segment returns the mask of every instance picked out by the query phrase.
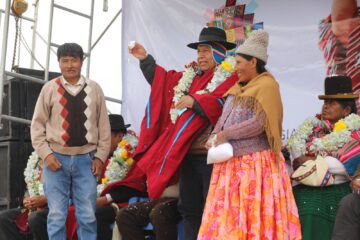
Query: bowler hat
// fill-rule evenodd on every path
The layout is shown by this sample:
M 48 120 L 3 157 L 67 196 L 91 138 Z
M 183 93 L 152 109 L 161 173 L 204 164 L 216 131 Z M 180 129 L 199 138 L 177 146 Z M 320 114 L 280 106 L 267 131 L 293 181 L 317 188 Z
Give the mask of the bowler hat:
M 198 45 L 201 44 L 208 44 L 212 42 L 216 42 L 221 44 L 228 50 L 230 50 L 236 47 L 235 43 L 228 42 L 226 39 L 226 34 L 224 30 L 216 27 L 204 27 L 200 33 L 198 42 L 191 43 L 187 45 L 189 47 L 195 49 L 197 49 Z
M 124 124 L 124 120 L 122 116 L 117 114 L 109 114 L 109 119 L 110 123 L 111 131 L 118 132 L 118 131 L 122 131 L 126 132 L 127 128 L 131 126 L 131 124 Z
M 332 77 L 327 77 L 325 80 L 325 95 L 318 95 L 319 99 L 355 99 L 359 97 L 359 95 L 352 92 L 352 81 L 350 77 L 346 76 L 330 76 Z

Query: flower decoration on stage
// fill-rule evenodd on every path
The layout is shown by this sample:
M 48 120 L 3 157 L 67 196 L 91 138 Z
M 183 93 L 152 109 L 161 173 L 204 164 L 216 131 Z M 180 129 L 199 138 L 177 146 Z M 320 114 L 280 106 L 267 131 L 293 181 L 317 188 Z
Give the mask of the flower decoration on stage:
M 101 183 L 97 187 L 97 191 L 99 195 L 107 185 L 111 183 L 116 181 L 121 180 L 126 176 L 129 170 L 134 163 L 135 162 L 132 156 L 138 143 L 138 138 L 133 131 L 129 130 L 123 138 L 118 145 L 117 149 L 114 151 L 113 155 L 110 159 L 105 171 L 104 178 L 101 179 Z
M 360 128 L 360 117 L 356 114 L 351 114 L 346 117 L 341 119 L 335 123 L 333 127 L 328 123 L 330 122 L 322 120 L 320 115 L 306 119 L 295 131 L 287 142 L 287 146 L 289 150 L 293 156 L 300 156 L 308 154 L 316 154 L 327 155 L 334 151 L 341 149 L 344 145 L 351 140 L 353 131 L 358 131 Z
M 39 195 L 44 195 L 43 186 L 43 185 L 40 180 L 41 168 L 41 160 L 38 156 L 35 151 L 31 153 L 27 162 L 27 165 L 24 171 L 25 181 L 27 185 L 27 190 L 29 194 L 30 198 L 31 197 Z
M 178 117 L 178 112 L 175 106 L 183 96 L 187 95 L 190 87 L 195 76 L 198 71 L 198 67 L 196 62 L 193 62 L 185 66 L 185 70 L 182 77 L 179 81 L 177 86 L 174 87 L 174 96 L 172 100 L 172 106 L 170 110 L 170 116 L 172 123 L 175 123 Z M 217 66 L 214 72 L 213 77 L 204 89 L 196 92 L 198 94 L 210 93 L 213 91 L 233 73 L 235 65 L 235 59 L 233 56 L 229 56 Z
M 344 120 L 339 120 L 334 126 L 334 131 L 337 132 L 343 130 L 347 128 L 347 126 Z

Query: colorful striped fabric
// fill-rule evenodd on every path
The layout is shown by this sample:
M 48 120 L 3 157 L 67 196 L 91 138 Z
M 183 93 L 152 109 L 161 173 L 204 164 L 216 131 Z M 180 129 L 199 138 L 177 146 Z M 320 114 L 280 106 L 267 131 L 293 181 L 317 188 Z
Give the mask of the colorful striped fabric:
M 211 42 L 212 51 L 213 57 L 217 64 L 219 64 L 225 59 L 226 55 L 226 48 L 222 45 L 216 42 Z
M 338 43 L 337 38 L 332 31 L 331 26 L 331 18 L 329 15 L 326 19 L 322 20 L 319 26 L 319 48 L 323 51 L 324 55 L 325 62 L 327 67 L 326 76 L 336 75 L 345 75 L 345 70 L 346 66 L 345 65 L 346 51 L 345 47 Z
M 360 140 L 359 142 L 360 136 L 360 131 L 356 131 L 352 133 L 352 135 L 353 139 L 349 142 L 345 144 L 342 148 L 335 153 L 334 157 L 340 160 L 344 165 L 349 175 L 352 176 L 355 172 L 357 167 L 360 162 Z
M 337 75 L 345 75 L 349 76 L 352 80 L 352 88 L 355 93 L 360 93 L 360 16 L 360 7 L 358 7 L 358 12 L 357 17 L 352 18 L 352 22 L 351 27 L 348 37 L 348 41 L 345 45 L 340 42 L 337 37 L 332 31 L 332 25 L 331 16 L 329 16 L 320 22 L 319 29 L 319 47 L 323 52 L 326 65 L 326 76 Z M 356 101 L 358 111 L 358 115 L 360 112 L 360 99 Z
M 348 43 L 346 57 L 346 74 L 352 79 L 353 83 L 353 90 L 355 91 L 360 89 L 360 17 L 358 17 L 354 19 L 354 26 L 355 26 L 350 33 Z M 358 16 L 360 15 L 359 12 L 360 12 L 360 8 L 358 8 Z

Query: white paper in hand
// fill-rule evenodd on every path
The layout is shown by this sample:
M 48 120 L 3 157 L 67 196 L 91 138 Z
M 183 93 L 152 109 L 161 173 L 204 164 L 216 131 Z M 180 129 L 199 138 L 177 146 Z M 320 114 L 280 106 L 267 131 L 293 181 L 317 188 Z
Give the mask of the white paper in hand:
M 183 108 L 181 109 L 177 109 L 177 112 L 178 116 L 179 116 L 187 110 L 187 108 Z
M 133 49 L 135 47 L 136 43 L 135 41 L 130 41 L 128 45 L 129 50 L 130 49 Z
M 231 144 L 229 143 L 224 143 L 215 147 L 211 147 L 208 151 L 207 160 L 207 164 L 210 164 L 224 162 L 228 160 L 232 157 L 233 157 L 233 148 Z
M 344 166 L 339 160 L 335 158 L 330 156 L 326 156 L 325 159 L 325 160 L 328 164 L 329 168 L 329 172 L 333 174 L 343 175 L 347 176 L 347 172 Z

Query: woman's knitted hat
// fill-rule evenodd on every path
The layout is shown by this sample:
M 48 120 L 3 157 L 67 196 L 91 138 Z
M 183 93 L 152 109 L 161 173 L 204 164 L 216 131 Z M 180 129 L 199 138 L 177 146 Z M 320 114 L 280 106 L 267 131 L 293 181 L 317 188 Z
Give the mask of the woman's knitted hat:
M 269 36 L 267 32 L 263 30 L 254 30 L 251 34 L 244 42 L 244 43 L 237 48 L 236 53 L 243 54 L 255 57 L 265 62 L 266 65 L 268 57 L 267 53 L 267 49 L 269 40 Z

